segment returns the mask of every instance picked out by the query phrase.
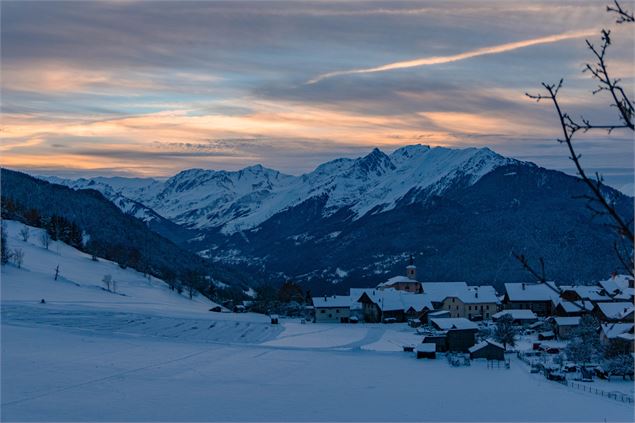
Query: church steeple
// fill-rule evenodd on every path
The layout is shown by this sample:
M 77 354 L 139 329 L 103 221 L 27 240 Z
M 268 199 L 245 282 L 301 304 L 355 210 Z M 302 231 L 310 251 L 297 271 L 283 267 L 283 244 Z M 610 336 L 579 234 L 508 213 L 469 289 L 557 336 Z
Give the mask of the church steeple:
M 416 267 L 414 264 L 414 258 L 411 254 L 409 260 L 409 264 L 406 268 L 406 276 L 412 280 L 416 280 Z

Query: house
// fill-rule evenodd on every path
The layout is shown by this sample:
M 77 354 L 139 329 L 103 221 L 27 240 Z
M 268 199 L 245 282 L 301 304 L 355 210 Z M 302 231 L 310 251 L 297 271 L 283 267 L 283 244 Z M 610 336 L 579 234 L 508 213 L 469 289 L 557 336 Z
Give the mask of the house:
M 444 310 L 449 312 L 451 318 L 466 318 L 472 320 L 477 320 L 490 319 L 492 315 L 498 311 L 500 301 L 493 287 L 487 285 L 479 286 L 469 286 L 464 282 L 429 282 L 423 284 L 424 294 L 428 296 L 435 310 Z
M 313 297 L 312 299 L 315 312 L 315 323 L 346 323 L 349 321 L 351 300 L 349 296 L 334 296 Z
M 601 325 L 600 340 L 602 345 L 606 348 L 611 348 L 614 352 L 629 353 L 633 353 L 635 350 L 635 324 L 631 322 L 632 323 L 606 323 Z
M 513 323 L 517 325 L 528 326 L 533 323 L 535 323 L 538 319 L 537 315 L 531 310 L 523 310 L 511 309 L 509 310 L 503 310 L 497 313 L 492 316 L 492 320 L 495 322 L 504 317 L 504 316 L 508 316 L 512 319 Z
M 374 289 L 363 289 L 357 301 L 362 304 L 362 317 L 365 322 L 402 322 L 409 318 L 422 318 L 423 315 L 432 309 L 432 306 L 425 295 L 392 289 L 386 289 L 382 290 Z M 355 294 L 360 294 L 357 290 Z
M 436 347 L 437 347 L 436 343 L 421 343 L 416 346 L 416 358 L 419 359 L 423 358 L 436 359 Z
M 479 327 L 473 322 L 464 318 L 437 318 L 431 319 L 431 323 L 434 328 L 445 333 L 445 350 L 453 352 L 467 352 L 469 348 L 475 344 L 475 337 Z M 428 341 L 426 336 L 426 343 Z
M 633 321 L 634 317 L 635 308 L 631 302 L 623 301 L 618 302 L 602 303 L 596 303 L 592 313 L 600 320 L 604 322 L 629 322 Z
M 553 281 L 545 283 L 505 283 L 505 294 L 503 300 L 503 307 L 506 309 L 527 309 L 532 311 L 539 316 L 547 316 L 551 314 L 552 310 L 552 304 L 559 302 L 560 291 Z
M 549 319 L 552 323 L 553 331 L 555 335 L 558 339 L 569 339 L 574 333 L 580 323 L 580 316 L 575 316 L 573 317 L 553 317 Z
M 504 356 L 505 350 L 504 346 L 498 343 L 491 340 L 485 340 L 467 349 L 469 350 L 470 358 L 471 359 L 483 358 L 489 360 L 504 360 Z
M 414 260 L 412 256 L 410 256 L 409 264 L 406 268 L 406 276 L 396 276 L 391 278 L 384 282 L 377 285 L 376 289 L 381 290 L 388 289 L 392 289 L 414 293 L 422 293 L 423 291 L 422 284 L 416 280 L 416 267 L 414 264 Z

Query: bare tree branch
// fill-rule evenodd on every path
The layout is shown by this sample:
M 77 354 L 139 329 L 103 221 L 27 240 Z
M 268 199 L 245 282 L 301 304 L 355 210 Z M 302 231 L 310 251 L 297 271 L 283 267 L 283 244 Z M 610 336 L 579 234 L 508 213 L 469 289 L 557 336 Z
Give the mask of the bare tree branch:
M 616 22 L 618 24 L 635 22 L 635 18 L 633 14 L 622 8 L 618 1 L 614 0 L 615 6 L 607 6 L 607 11 L 616 13 L 618 16 Z
M 633 232 L 633 219 L 625 220 L 618 212 L 614 203 L 607 196 L 602 176 L 597 171 L 594 178 L 588 176 L 581 163 L 581 155 L 574 149 L 573 138 L 577 132 L 585 133 L 591 130 L 606 130 L 609 134 L 615 130 L 630 130 L 635 132 L 633 103 L 621 85 L 619 78 L 614 79 L 610 76 L 606 62 L 607 52 L 611 44 L 611 34 L 609 30 L 601 29 L 601 45 L 597 47 L 587 39 L 586 43 L 596 61 L 592 64 L 587 64 L 583 72 L 589 72 L 598 83 L 598 88 L 592 93 L 608 92 L 613 102 L 609 106 L 618 109 L 619 124 L 595 124 L 581 116 L 581 123 L 573 119 L 562 109 L 558 99 L 558 95 L 563 85 L 563 78 L 556 84 L 541 83 L 546 92 L 535 94 L 525 93 L 528 97 L 537 101 L 550 100 L 557 113 L 563 136 L 556 141 L 566 145 L 569 152 L 569 157 L 574 163 L 578 175 L 589 189 L 591 193 L 575 196 L 587 200 L 586 208 L 590 210 L 592 217 L 607 216 L 611 222 L 604 224 L 618 235 L 618 240 L 614 244 L 614 250 L 621 264 L 630 275 L 634 275 L 634 262 L 635 238 Z M 523 255 L 512 253 L 522 266 L 540 282 L 546 282 L 543 259 L 540 259 L 540 271 L 536 270 Z M 617 24 L 635 22 L 633 14 L 622 7 L 618 1 L 614 0 L 614 6 L 607 6 L 607 11 L 617 14 Z

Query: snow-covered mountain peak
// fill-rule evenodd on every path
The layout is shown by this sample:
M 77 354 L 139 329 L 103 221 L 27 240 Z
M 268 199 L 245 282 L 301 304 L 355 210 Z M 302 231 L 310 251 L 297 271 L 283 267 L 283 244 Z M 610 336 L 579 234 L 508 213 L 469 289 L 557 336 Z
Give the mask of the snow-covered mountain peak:
M 355 160 L 355 168 L 363 175 L 369 175 L 380 176 L 390 171 L 396 169 L 389 156 L 377 148 L 375 148 L 367 155 Z
M 122 196 L 144 205 L 176 223 L 193 228 L 218 228 L 227 234 L 256 227 L 277 213 L 299 205 L 312 198 L 326 198 L 323 214 L 328 216 L 342 209 L 350 209 L 357 219 L 371 211 L 375 213 L 392 209 L 407 197 L 411 201 L 423 201 L 428 195 L 439 195 L 458 184 L 473 184 L 493 169 L 516 161 L 499 155 L 488 148 L 475 148 L 457 149 L 431 146 L 417 144 L 400 148 L 388 155 L 377 148 L 357 159 L 341 158 L 321 164 L 313 171 L 300 176 L 286 175 L 258 164 L 236 171 L 193 169 L 185 170 L 164 181 L 149 180 L 126 184 L 118 180 L 112 186 L 102 179 L 61 182 L 75 188 L 95 188 L 122 204 Z

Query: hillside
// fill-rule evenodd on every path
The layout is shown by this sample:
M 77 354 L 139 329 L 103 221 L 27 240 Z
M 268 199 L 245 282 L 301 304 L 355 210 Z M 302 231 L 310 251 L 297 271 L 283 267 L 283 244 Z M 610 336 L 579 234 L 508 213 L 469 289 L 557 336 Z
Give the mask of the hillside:
M 208 309 L 216 305 L 204 296 L 196 295 L 191 301 L 185 293 L 179 294 L 170 288 L 164 281 L 141 273 L 129 268 L 123 269 L 117 263 L 101 258 L 93 260 L 91 256 L 59 241 L 51 241 L 48 250 L 39 243 L 44 229 L 27 226 L 29 233 L 28 241 L 24 241 L 19 232 L 26 226 L 17 221 L 5 220 L 8 236 L 6 241 L 10 250 L 19 249 L 25 254 L 21 269 L 12 264 L 2 266 L 2 299 L 4 306 L 15 303 L 37 305 L 42 298 L 49 305 L 55 305 L 67 308 L 88 305 L 92 308 L 111 309 L 119 311 L 189 313 L 209 313 Z M 105 275 L 109 275 L 116 284 L 115 292 L 107 291 L 102 281 Z M 58 281 L 54 279 L 57 267 L 59 271 Z
M 39 226 L 55 217 L 60 217 L 76 226 L 82 231 L 81 240 L 77 240 L 82 250 L 117 262 L 123 266 L 127 266 L 156 275 L 171 275 L 182 277 L 189 272 L 195 272 L 225 283 L 240 283 L 240 279 L 234 274 L 178 246 L 173 242 L 151 230 L 140 220 L 124 212 L 99 192 L 91 189 L 77 190 L 44 181 L 19 172 L 1 169 L 2 204 L 2 218 L 17 220 Z

